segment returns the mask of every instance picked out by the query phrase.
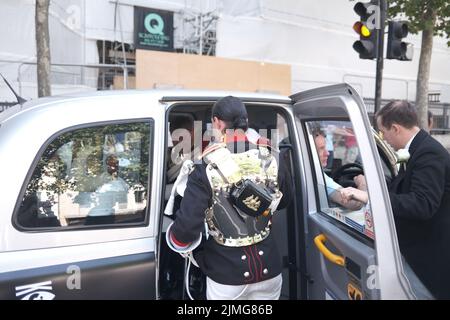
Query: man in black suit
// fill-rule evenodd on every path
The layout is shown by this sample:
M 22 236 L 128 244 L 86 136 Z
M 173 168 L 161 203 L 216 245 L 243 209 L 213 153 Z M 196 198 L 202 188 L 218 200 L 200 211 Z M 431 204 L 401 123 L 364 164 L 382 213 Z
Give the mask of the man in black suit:
M 391 101 L 376 114 L 377 125 L 384 138 L 395 150 L 406 149 L 410 155 L 405 167 L 401 166 L 398 176 L 389 185 L 390 196 L 401 252 L 414 271 L 436 298 L 441 299 L 450 299 L 450 162 L 450 156 L 444 147 L 426 132 L 418 127 L 418 121 L 415 108 L 406 101 Z

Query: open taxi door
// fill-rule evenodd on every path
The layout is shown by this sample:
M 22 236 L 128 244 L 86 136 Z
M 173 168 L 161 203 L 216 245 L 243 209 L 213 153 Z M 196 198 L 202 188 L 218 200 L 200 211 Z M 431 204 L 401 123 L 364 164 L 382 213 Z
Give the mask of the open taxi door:
M 416 297 L 403 270 L 402 258 L 399 250 L 392 210 L 385 180 L 392 178 L 391 166 L 377 146 L 364 103 L 355 90 L 347 84 L 340 84 L 306 91 L 291 96 L 297 132 L 297 156 L 300 161 L 302 188 L 298 201 L 302 201 L 304 212 L 303 219 L 305 234 L 304 241 L 307 283 L 307 299 L 412 299 Z M 348 209 L 333 200 L 332 193 L 338 189 L 338 184 L 343 187 L 356 187 L 353 178 L 360 174 L 364 174 L 367 184 L 368 202 Z M 316 138 L 318 134 L 322 136 L 322 141 L 326 146 L 325 156 L 319 157 Z

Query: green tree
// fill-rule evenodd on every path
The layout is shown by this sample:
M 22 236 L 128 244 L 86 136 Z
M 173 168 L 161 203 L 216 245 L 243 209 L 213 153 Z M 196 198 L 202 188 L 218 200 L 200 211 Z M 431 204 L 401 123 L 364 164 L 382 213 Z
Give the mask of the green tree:
M 450 2 L 447 0 L 394 0 L 389 2 L 388 15 L 391 19 L 403 15 L 409 22 L 409 31 L 412 33 L 422 32 L 422 39 L 416 90 L 416 106 L 418 111 L 419 121 L 419 125 L 423 128 L 428 128 L 427 114 L 428 110 L 428 84 L 429 80 L 431 59 L 433 44 L 433 37 L 436 35 L 449 39 L 450 35 Z M 450 40 L 446 44 L 450 46 Z

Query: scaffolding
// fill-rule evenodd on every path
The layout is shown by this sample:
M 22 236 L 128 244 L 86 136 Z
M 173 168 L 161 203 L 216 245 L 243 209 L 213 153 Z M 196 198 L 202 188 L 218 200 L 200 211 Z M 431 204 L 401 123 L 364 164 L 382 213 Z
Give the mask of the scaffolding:
M 181 12 L 182 25 L 181 35 L 182 33 L 182 52 L 185 53 L 203 55 L 215 56 L 217 39 L 216 36 L 217 22 L 219 17 L 216 10 L 205 13 L 199 13 L 185 10 Z

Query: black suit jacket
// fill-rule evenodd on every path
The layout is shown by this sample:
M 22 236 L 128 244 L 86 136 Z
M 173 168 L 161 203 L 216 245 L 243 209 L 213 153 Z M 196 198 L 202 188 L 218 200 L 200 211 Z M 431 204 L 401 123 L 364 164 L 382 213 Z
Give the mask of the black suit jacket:
M 422 129 L 414 138 L 409 148 L 410 158 L 406 166 L 406 170 L 398 175 L 389 186 L 391 202 L 401 251 L 407 261 L 415 272 L 436 298 L 450 299 L 450 156 L 443 146 Z

